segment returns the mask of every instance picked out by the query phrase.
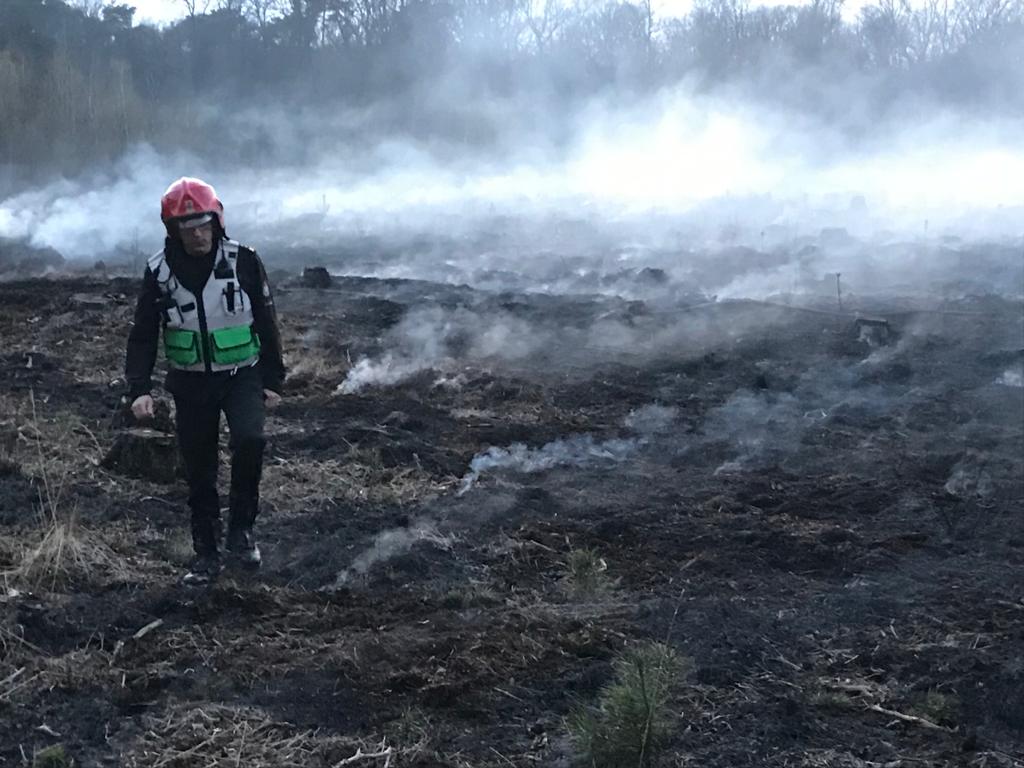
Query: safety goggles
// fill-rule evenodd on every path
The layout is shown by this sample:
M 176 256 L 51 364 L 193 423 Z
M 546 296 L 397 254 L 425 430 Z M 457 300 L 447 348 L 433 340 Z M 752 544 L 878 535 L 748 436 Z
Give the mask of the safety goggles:
M 178 221 L 178 225 L 179 231 L 194 229 L 209 223 L 213 220 L 213 214 L 206 213 L 203 214 L 184 219 Z

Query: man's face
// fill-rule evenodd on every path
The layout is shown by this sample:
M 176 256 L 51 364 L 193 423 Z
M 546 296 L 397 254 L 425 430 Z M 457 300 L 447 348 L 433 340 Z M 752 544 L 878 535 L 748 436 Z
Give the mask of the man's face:
M 198 226 L 191 227 L 179 226 L 179 233 L 185 252 L 189 255 L 195 257 L 205 256 L 211 251 L 213 243 L 213 223 L 209 222 Z

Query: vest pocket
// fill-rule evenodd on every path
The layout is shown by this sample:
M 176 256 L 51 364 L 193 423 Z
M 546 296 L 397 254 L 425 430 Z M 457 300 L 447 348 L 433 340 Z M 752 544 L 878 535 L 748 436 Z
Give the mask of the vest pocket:
M 220 364 L 233 364 L 242 362 L 250 359 L 258 354 L 260 346 L 258 337 L 253 331 L 250 325 L 223 328 L 215 330 L 210 333 L 213 362 Z
M 200 362 L 199 343 L 199 335 L 195 331 L 165 327 L 163 336 L 166 356 L 170 363 L 181 366 L 190 366 Z

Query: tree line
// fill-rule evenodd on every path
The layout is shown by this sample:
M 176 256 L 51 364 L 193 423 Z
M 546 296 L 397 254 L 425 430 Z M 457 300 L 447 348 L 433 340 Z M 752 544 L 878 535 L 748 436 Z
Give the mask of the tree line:
M 699 91 L 738 90 L 793 107 L 848 120 L 853 94 L 867 107 L 863 120 L 887 109 L 926 99 L 1016 115 L 1024 105 L 1024 0 L 876 0 L 852 21 L 842 19 L 842 0 L 814 0 L 810 5 L 751 8 L 744 0 L 698 0 L 684 18 L 657 18 L 648 0 L 181 0 L 184 18 L 162 29 L 135 24 L 131 4 L 96 0 L 4 0 L 0 7 L 0 165 L 7 177 L 79 172 L 97 162 L 116 158 L 138 141 L 204 153 L 223 146 L 224 121 L 210 115 L 214 105 L 248 111 L 250 122 L 261 106 L 321 112 L 387 103 L 395 128 L 416 127 L 418 116 L 454 105 L 469 112 L 475 104 L 508 99 L 538 119 L 599 94 L 641 95 L 682 82 Z M 269 151 L 270 140 L 251 130 L 236 152 L 249 157 Z M 473 132 L 473 141 L 487 141 L 488 130 Z

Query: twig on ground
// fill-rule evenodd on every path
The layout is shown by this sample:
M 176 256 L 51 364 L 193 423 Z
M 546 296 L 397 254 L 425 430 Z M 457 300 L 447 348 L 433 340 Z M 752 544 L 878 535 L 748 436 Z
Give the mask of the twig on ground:
M 21 637 L 3 626 L 0 626 L 0 634 L 1 634 L 19 643 L 34 653 L 38 654 L 40 656 L 46 656 L 47 654 L 39 647 Z
M 134 641 L 138 641 L 157 628 L 163 625 L 163 619 L 156 619 L 141 628 L 132 635 L 130 640 Z M 111 666 L 125 647 L 125 640 L 118 640 L 115 645 L 112 653 L 110 662 Z
M 41 676 L 41 673 L 37 673 L 27 679 L 3 692 L 0 692 L 0 700 L 6 699 L 14 693 L 22 688 L 23 688 Z
M 499 687 L 495 687 L 495 691 L 504 695 L 518 702 L 525 703 L 523 699 Z
M 948 728 L 923 718 L 898 712 L 898 711 L 886 709 L 877 704 L 873 704 L 868 707 L 871 711 L 878 712 L 905 722 L 916 724 L 930 729 L 942 731 L 948 733 L 955 733 L 955 729 Z
M 7 695 L 3 691 L 3 689 L 14 682 L 19 676 L 25 672 L 26 667 L 20 667 L 14 672 L 2 680 L 0 680 L 0 699 L 3 699 Z
M 390 758 L 393 751 L 392 746 L 385 747 L 383 741 L 379 751 L 366 753 L 362 751 L 362 747 L 358 747 L 355 754 L 342 760 L 334 765 L 334 768 L 338 768 L 341 766 L 351 765 L 361 761 L 371 759 L 386 758 L 386 765 L 390 763 Z

